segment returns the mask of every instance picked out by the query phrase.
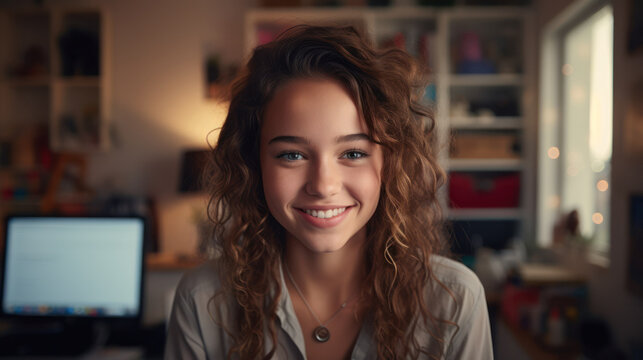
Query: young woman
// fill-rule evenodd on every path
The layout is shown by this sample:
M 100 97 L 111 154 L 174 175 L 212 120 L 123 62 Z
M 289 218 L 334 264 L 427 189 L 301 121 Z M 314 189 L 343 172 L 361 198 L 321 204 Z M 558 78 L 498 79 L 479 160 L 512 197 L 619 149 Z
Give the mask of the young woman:
M 273 42 L 257 48 L 233 88 L 229 113 L 212 154 L 210 217 L 214 220 L 217 258 L 184 276 L 178 288 L 169 325 L 166 352 L 167 359 L 275 359 L 492 359 L 492 350 L 484 291 L 475 275 L 460 264 L 441 256 L 445 245 L 436 193 L 444 178 L 432 149 L 433 120 L 429 111 L 420 104 L 423 87 L 422 73 L 412 58 L 401 50 L 375 50 L 355 28 L 296 26 Z

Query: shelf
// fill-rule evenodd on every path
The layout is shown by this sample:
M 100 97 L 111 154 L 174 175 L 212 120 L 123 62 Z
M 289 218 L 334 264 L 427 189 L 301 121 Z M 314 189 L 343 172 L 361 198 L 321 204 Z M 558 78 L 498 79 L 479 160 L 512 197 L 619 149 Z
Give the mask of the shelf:
M 168 253 L 152 253 L 146 255 L 145 261 L 147 270 L 157 271 L 160 270 L 185 270 L 193 268 L 207 261 L 202 257 L 195 254 L 182 254 L 184 255 Z
M 28 196 L 23 198 L 13 199 L 2 199 L 2 205 L 12 209 L 30 209 L 39 208 L 41 204 L 41 197 L 37 196 Z
M 76 77 L 61 77 L 56 80 L 56 83 L 66 87 L 101 87 L 101 81 L 100 77 L 88 76 L 78 76 Z
M 19 88 L 42 87 L 48 87 L 50 84 L 50 77 L 47 75 L 43 75 L 43 76 L 23 78 L 12 78 L 5 81 L 2 83 L 6 83 L 15 88 Z
M 520 171 L 523 167 L 523 163 L 521 159 L 449 159 L 445 167 L 450 171 Z
M 350 7 L 334 8 L 315 7 L 303 8 L 265 8 L 249 11 L 247 16 L 253 23 L 265 21 L 268 22 L 274 22 L 287 19 L 312 20 L 318 19 L 323 21 L 352 18 L 355 19 L 364 19 L 368 17 L 374 17 L 378 20 L 415 19 L 420 19 L 424 20 L 433 17 L 437 17 L 438 11 L 430 7 L 384 7 L 378 8 Z
M 511 20 L 518 19 L 530 15 L 530 8 L 510 6 L 467 6 L 465 7 L 453 7 L 449 12 L 452 21 L 464 20 L 469 21 L 493 21 L 510 19 Z
M 469 75 L 454 75 L 456 74 L 450 76 L 450 85 L 453 86 L 521 86 L 523 83 L 523 76 L 520 74 L 491 74 Z
M 472 117 L 454 117 L 450 118 L 450 128 L 456 130 L 516 130 L 522 128 L 523 119 L 520 117 L 494 117 L 490 116 L 480 117 L 470 116 Z
M 529 355 L 531 359 L 546 360 L 570 360 L 579 358 L 580 352 L 577 347 L 571 347 L 559 349 L 549 349 L 545 347 L 539 342 L 527 331 L 512 324 L 503 316 L 501 316 L 500 320 L 502 324 L 514 338 L 514 339 L 525 352 Z
M 12 75 L 0 76 L 0 122 L 11 121 L 10 127 L 21 131 L 46 119 L 48 123 L 51 148 L 56 151 L 86 151 L 105 150 L 109 148 L 108 122 L 110 118 L 109 63 L 110 55 L 107 41 L 109 22 L 104 13 L 98 8 L 86 6 L 52 6 L 22 9 L 9 6 L 6 11 L 0 10 L 1 21 L 0 65 L 7 68 Z M 78 119 L 76 128 L 84 132 L 60 131 L 71 127 L 60 123 L 72 117 Z M 69 54 L 70 45 L 83 50 Z M 27 63 L 23 60 L 28 54 L 33 60 Z M 90 74 L 87 76 L 72 76 L 75 74 Z M 83 35 L 76 39 L 74 33 Z
M 348 8 L 341 11 L 330 8 L 315 8 L 302 10 L 301 8 L 276 8 L 272 9 L 266 9 L 250 10 L 246 16 L 256 25 L 264 22 L 273 23 L 291 23 L 294 21 L 301 22 L 301 20 L 314 21 L 323 21 L 328 22 L 330 18 L 332 21 L 343 20 L 363 20 L 365 15 L 364 11 L 359 8 Z
M 522 212 L 520 208 L 475 208 L 471 209 L 447 209 L 447 218 L 450 220 L 521 220 L 523 216 Z
M 580 274 L 564 267 L 547 264 L 529 263 L 520 265 L 519 272 L 522 286 L 549 286 L 572 285 L 586 285 L 586 278 Z
M 369 13 L 374 16 L 375 16 L 377 21 L 402 20 L 415 20 L 430 21 L 438 18 L 438 11 L 430 7 L 396 6 L 398 7 L 382 7 L 378 8 L 376 7 L 369 9 Z

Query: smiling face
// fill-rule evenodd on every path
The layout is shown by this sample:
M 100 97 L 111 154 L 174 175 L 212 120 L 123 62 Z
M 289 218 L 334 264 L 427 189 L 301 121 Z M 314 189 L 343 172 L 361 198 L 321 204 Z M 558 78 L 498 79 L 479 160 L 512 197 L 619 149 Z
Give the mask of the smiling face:
M 263 118 L 260 143 L 260 159 L 264 192 L 270 212 L 287 232 L 287 241 L 297 241 L 310 250 L 317 253 L 338 251 L 349 241 L 361 242 L 365 239 L 367 223 L 376 210 L 380 193 L 383 156 L 380 146 L 371 141 L 366 127 L 350 95 L 339 83 L 326 79 L 294 79 L 281 86 L 267 106 Z

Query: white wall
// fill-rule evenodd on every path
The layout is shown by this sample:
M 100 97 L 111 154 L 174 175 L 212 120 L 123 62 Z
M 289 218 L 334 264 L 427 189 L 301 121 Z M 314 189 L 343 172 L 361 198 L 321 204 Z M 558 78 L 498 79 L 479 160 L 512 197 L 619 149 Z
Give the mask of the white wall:
M 154 196 L 158 202 L 160 226 L 160 246 L 163 251 L 178 252 L 191 252 L 196 246 L 196 231 L 190 220 L 193 209 L 203 206 L 205 200 L 200 197 L 185 197 L 176 193 L 182 148 L 205 147 L 208 132 L 220 126 L 225 114 L 225 106 L 205 100 L 204 61 L 210 53 L 220 53 L 224 62 L 241 61 L 243 49 L 243 21 L 245 10 L 253 6 L 253 1 L 197 0 L 178 1 L 172 0 L 105 0 L 100 2 L 110 17 L 113 31 L 111 35 L 112 53 L 112 117 L 120 140 L 109 153 L 92 157 L 91 183 L 102 188 L 110 187 L 127 192 Z M 210 139 L 216 140 L 216 134 Z

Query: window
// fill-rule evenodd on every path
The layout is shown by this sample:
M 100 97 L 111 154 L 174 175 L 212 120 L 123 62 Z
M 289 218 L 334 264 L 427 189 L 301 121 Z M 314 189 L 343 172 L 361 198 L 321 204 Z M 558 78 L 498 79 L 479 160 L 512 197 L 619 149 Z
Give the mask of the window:
M 578 15 L 563 14 L 545 31 L 541 75 L 541 90 L 539 155 L 538 244 L 545 246 L 551 243 L 554 224 L 560 216 L 574 210 L 578 212 L 580 233 L 594 253 L 607 254 L 609 250 L 610 196 L 610 170 L 612 147 L 613 16 L 611 6 L 594 2 L 592 7 L 582 9 L 572 6 L 570 11 Z

